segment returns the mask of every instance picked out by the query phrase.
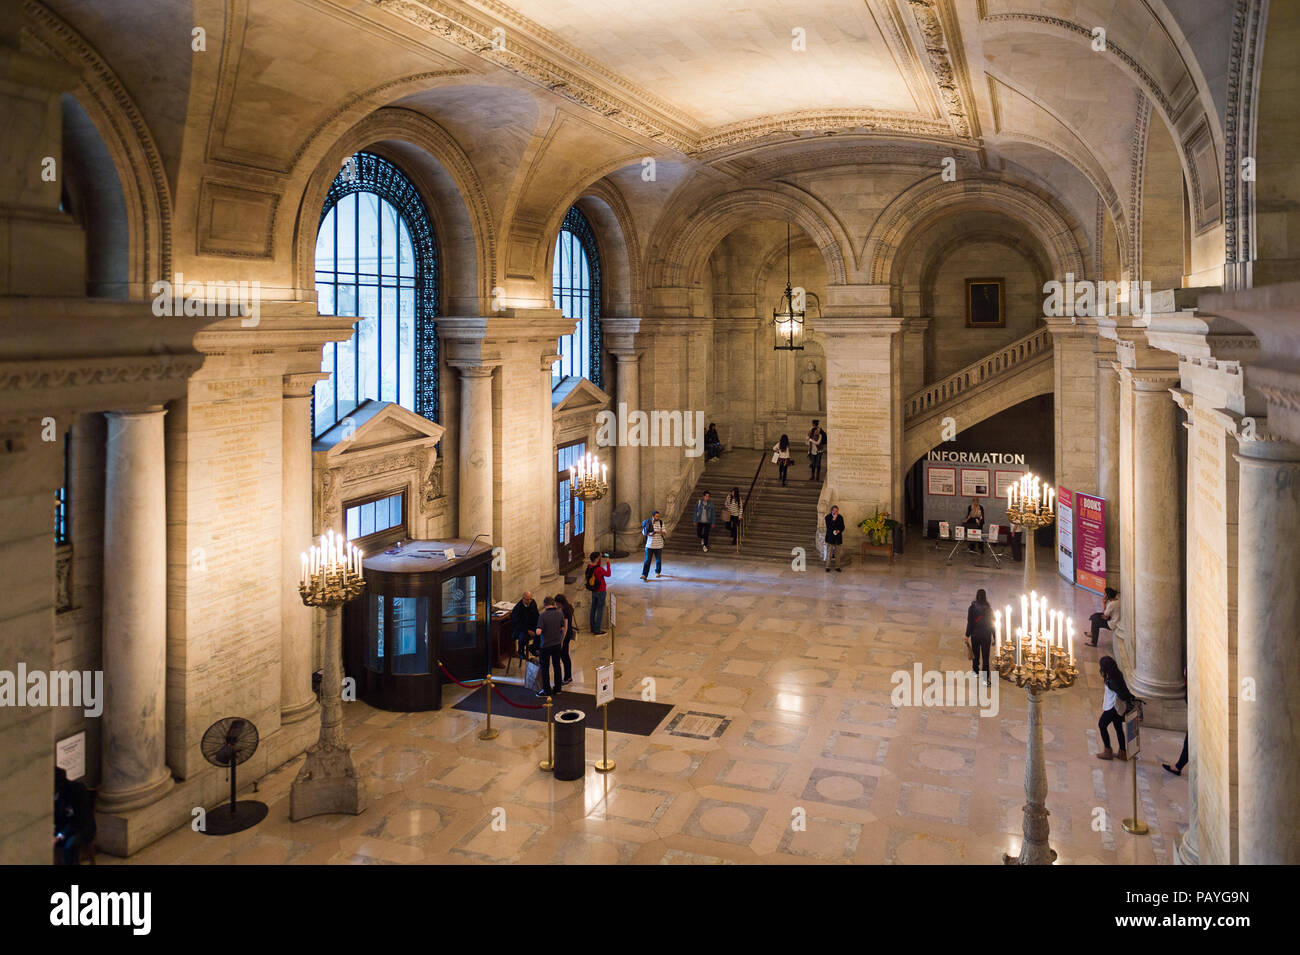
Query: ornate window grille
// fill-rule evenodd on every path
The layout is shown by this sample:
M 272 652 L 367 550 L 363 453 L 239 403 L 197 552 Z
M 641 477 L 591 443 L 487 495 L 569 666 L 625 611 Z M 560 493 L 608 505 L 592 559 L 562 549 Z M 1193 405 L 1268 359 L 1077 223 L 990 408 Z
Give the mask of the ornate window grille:
M 322 369 L 332 376 L 316 385 L 313 403 L 313 434 L 321 434 L 367 399 L 394 401 L 436 422 L 439 417 L 439 353 L 436 326 L 439 298 L 439 251 L 431 220 L 415 186 L 395 165 L 377 155 L 361 152 L 349 158 L 332 184 L 319 222 L 316 252 L 316 282 L 320 313 L 357 316 L 356 330 L 350 342 L 325 345 Z
M 553 268 L 553 295 L 557 306 L 565 317 L 574 319 L 577 323 L 574 333 L 560 337 L 559 350 L 562 359 L 553 366 L 553 388 L 569 376 L 586 377 L 599 387 L 602 379 L 601 357 L 602 343 L 600 320 L 601 282 L 601 266 L 594 231 L 585 216 L 574 206 L 566 213 L 556 244 Z

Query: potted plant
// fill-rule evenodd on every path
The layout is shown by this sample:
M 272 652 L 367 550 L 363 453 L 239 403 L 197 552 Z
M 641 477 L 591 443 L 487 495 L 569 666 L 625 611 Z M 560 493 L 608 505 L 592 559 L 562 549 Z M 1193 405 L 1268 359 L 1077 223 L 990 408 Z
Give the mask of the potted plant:
M 891 540 L 896 534 L 900 524 L 889 516 L 888 512 L 877 508 L 872 516 L 860 521 L 858 526 L 865 536 L 866 540 L 863 545 L 863 553 L 869 550 L 885 553 L 892 562 L 894 549 Z

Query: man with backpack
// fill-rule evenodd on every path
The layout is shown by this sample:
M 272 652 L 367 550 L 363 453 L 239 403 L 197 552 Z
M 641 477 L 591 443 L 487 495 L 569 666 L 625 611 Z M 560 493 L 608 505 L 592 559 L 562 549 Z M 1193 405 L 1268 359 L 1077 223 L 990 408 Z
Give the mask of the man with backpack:
M 591 593 L 591 602 L 589 624 L 590 633 L 596 635 L 605 633 L 601 627 L 607 592 L 606 579 L 612 575 L 612 570 L 607 557 L 602 568 L 600 561 L 602 555 L 598 550 L 590 553 L 590 561 L 585 570 L 585 579 L 586 589 Z
M 647 581 L 652 557 L 655 563 L 656 577 L 662 576 L 662 553 L 664 545 L 664 528 L 659 511 L 655 510 L 650 518 L 643 520 L 642 525 L 642 532 L 646 539 L 646 546 L 645 559 L 641 576 L 642 581 Z
M 710 497 L 710 492 L 705 491 L 696 505 L 694 512 L 694 519 L 697 529 L 697 535 L 702 543 L 703 552 L 708 552 L 709 537 L 711 529 L 715 519 L 715 509 Z

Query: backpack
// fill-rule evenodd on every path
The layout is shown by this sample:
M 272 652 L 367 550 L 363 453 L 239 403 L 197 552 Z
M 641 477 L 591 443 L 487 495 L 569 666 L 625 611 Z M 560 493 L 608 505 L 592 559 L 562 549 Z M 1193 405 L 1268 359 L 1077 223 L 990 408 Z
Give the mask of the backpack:
M 597 578 L 593 570 L 589 568 L 586 577 L 585 587 L 589 591 L 597 591 Z
M 641 524 L 641 531 L 643 535 L 648 538 L 653 535 L 653 525 L 652 518 L 644 518 Z

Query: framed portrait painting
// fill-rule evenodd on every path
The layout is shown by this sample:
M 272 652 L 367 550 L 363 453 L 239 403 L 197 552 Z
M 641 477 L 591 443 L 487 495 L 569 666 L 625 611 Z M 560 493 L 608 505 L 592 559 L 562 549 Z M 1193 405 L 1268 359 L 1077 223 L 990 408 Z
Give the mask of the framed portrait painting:
M 986 278 L 966 279 L 966 326 L 974 328 L 1005 328 L 1004 278 L 1000 277 Z

